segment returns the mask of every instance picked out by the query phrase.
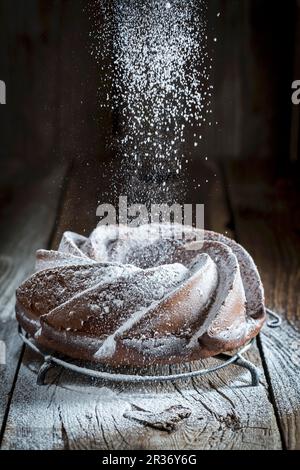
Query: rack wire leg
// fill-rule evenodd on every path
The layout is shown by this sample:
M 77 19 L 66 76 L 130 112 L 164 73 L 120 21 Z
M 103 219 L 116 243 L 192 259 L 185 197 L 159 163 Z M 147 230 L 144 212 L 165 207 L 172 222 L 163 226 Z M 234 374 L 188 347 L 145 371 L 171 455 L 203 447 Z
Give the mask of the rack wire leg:
M 238 359 L 237 357 L 236 365 L 237 365 L 246 369 L 251 373 L 252 385 L 253 387 L 257 387 L 259 384 L 260 377 L 260 373 L 257 367 L 249 361 L 245 359 L 242 355 L 238 354 Z
M 274 328 L 272 329 L 279 328 L 282 324 L 282 319 L 277 313 L 272 310 L 268 308 L 266 308 L 266 312 L 268 313 L 269 317 L 269 322 L 268 320 L 267 325 L 269 328 Z
M 44 386 L 45 384 L 45 382 L 46 376 L 49 370 L 54 367 L 54 365 L 50 357 L 47 357 L 42 365 L 39 370 L 37 376 L 37 385 L 40 386 Z

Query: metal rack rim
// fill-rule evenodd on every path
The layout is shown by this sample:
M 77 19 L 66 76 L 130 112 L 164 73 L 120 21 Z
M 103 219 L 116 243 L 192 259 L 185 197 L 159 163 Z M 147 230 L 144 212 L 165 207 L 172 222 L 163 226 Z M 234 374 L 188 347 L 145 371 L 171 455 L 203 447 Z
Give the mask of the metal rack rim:
M 37 382 L 40 386 L 44 384 L 46 375 L 50 368 L 55 366 L 59 366 L 76 373 L 94 378 L 117 383 L 142 383 L 169 382 L 181 380 L 186 380 L 204 376 L 222 369 L 230 365 L 234 364 L 246 369 L 251 373 L 252 385 L 256 387 L 259 383 L 259 377 L 260 373 L 257 367 L 242 356 L 251 348 L 255 340 L 253 340 L 238 351 L 232 356 L 225 354 L 221 354 L 215 357 L 224 362 L 213 367 L 177 374 L 151 376 L 147 375 L 144 376 L 131 374 L 121 374 L 117 372 L 111 372 L 100 371 L 80 366 L 70 362 L 62 360 L 55 356 L 42 352 L 29 336 L 24 333 L 19 324 L 19 335 L 24 343 L 33 351 L 42 357 L 44 361 L 38 372 Z M 266 324 L 270 328 L 278 328 L 281 324 L 281 318 L 276 313 L 269 309 L 265 310 L 272 319 Z
M 224 361 L 224 362 L 213 367 L 184 373 L 167 375 L 148 376 L 132 375 L 101 371 L 82 367 L 64 360 L 57 358 L 56 356 L 45 354 L 24 334 L 22 329 L 20 327 L 19 334 L 22 340 L 29 348 L 42 357 L 44 361 L 38 373 L 37 383 L 40 385 L 44 383 L 45 376 L 49 369 L 56 365 L 80 374 L 94 378 L 113 382 L 134 383 L 173 382 L 171 381 L 186 380 L 203 376 L 204 376 L 222 369 L 234 363 L 249 370 L 252 376 L 252 382 L 256 384 L 259 380 L 256 375 L 260 373 L 257 370 L 254 365 L 250 368 L 246 364 L 242 355 L 248 351 L 254 342 L 249 343 L 240 350 L 235 355 L 231 356 L 222 354 L 215 358 Z

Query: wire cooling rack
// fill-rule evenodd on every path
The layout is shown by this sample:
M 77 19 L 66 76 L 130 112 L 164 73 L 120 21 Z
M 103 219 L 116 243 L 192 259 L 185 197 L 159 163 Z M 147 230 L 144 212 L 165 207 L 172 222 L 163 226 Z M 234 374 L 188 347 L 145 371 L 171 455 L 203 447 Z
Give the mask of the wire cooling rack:
M 26 346 L 42 357 L 43 361 L 37 375 L 37 385 L 44 385 L 48 371 L 53 367 L 58 366 L 81 375 L 112 382 L 132 383 L 142 383 L 169 382 L 194 378 L 205 376 L 229 366 L 233 364 L 248 370 L 251 375 L 251 382 L 252 386 L 259 386 L 260 372 L 255 365 L 243 356 L 252 346 L 255 340 L 253 340 L 242 348 L 237 351 L 232 355 L 224 354 L 220 354 L 214 358 L 219 360 L 219 364 L 214 366 L 184 373 L 164 375 L 151 375 L 123 374 L 113 370 L 110 372 L 80 366 L 75 363 L 60 358 L 54 355 L 47 354 L 41 350 L 32 337 L 25 333 L 19 325 L 19 335 Z M 272 328 L 279 328 L 282 321 L 278 314 L 269 309 L 266 309 L 269 318 L 267 323 L 267 327 Z

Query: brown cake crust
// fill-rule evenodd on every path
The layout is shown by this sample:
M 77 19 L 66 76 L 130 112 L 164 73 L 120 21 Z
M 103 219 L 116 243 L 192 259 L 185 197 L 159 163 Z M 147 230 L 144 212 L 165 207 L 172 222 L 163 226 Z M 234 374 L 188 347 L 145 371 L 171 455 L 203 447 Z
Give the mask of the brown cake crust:
M 123 227 L 99 227 L 87 238 L 69 232 L 65 233 L 57 251 L 37 251 L 37 272 L 21 285 L 17 291 L 16 315 L 20 324 L 41 345 L 73 358 L 117 366 L 122 365 L 147 366 L 153 364 L 174 364 L 208 357 L 239 348 L 258 334 L 265 321 L 264 292 L 258 271 L 250 255 L 237 243 L 217 233 L 186 228 L 182 240 L 182 227 L 163 226 L 148 228 L 144 226 L 134 229 Z M 199 242 L 204 237 L 204 243 Z

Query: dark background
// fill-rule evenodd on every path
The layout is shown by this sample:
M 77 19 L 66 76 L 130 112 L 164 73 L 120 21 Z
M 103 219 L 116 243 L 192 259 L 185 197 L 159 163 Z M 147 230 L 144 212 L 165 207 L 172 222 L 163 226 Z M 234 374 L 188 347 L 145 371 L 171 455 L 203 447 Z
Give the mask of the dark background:
M 0 180 L 2 187 L 12 181 L 19 182 L 47 173 L 57 164 L 74 159 L 80 160 L 83 165 L 96 155 L 99 160 L 104 161 L 110 157 L 105 142 L 113 130 L 112 116 L 108 113 L 100 115 L 97 96 L 101 81 L 99 68 L 89 53 L 91 24 L 87 8 L 88 2 L 83 0 L 0 0 L 0 78 L 7 84 L 7 106 L 0 106 L 1 131 L 0 166 Z M 298 130 L 298 108 L 291 104 L 291 82 L 300 78 L 298 37 L 297 28 L 299 24 L 299 3 L 295 0 L 289 0 L 283 3 L 264 0 L 209 0 L 209 30 L 218 36 L 218 43 L 214 47 L 214 65 L 212 81 L 215 88 L 213 106 L 214 118 L 219 122 L 218 126 L 205 129 L 202 147 L 196 151 L 213 159 L 269 159 L 279 171 L 285 171 L 286 166 L 298 158 L 297 138 Z M 216 12 L 221 12 L 221 18 L 216 21 Z
M 183 182 L 190 193 L 184 203 L 205 203 L 205 227 L 234 238 L 249 251 L 258 267 L 266 293 L 266 305 L 282 315 L 283 325 L 278 329 L 265 328 L 247 357 L 259 368 L 261 375 L 259 388 L 247 388 L 249 378 L 227 369 L 194 386 L 188 399 L 199 403 L 199 423 L 180 430 L 178 434 L 157 432 L 142 440 L 140 432 L 127 433 L 125 440 L 112 419 L 99 420 L 97 410 L 100 395 L 88 392 L 86 406 L 74 408 L 74 391 L 80 392 L 81 382 L 56 370 L 46 387 L 36 387 L 36 360 L 26 348 L 25 354 L 17 335 L 15 315 L 15 291 L 22 281 L 33 272 L 35 253 L 40 248 L 57 249 L 63 232 L 69 229 L 87 235 L 97 224 L 96 209 L 102 194 L 112 194 L 115 178 L 102 179 L 111 159 L 118 165 L 119 161 L 106 146 L 117 129 L 116 116 L 101 112 L 97 98 L 102 79 L 99 67 L 89 53 L 89 34 L 91 26 L 86 10 L 88 0 L 0 0 L 0 80 L 5 80 L 7 87 L 7 104 L 0 107 L 0 336 L 7 346 L 8 367 L 0 368 L 0 447 L 13 449 L 48 448 L 63 449 L 118 448 L 126 442 L 129 448 L 147 448 L 147 444 L 169 442 L 171 448 L 180 446 L 182 436 L 185 448 L 300 449 L 300 397 L 299 374 L 300 310 L 300 190 L 298 164 L 299 106 L 292 106 L 292 80 L 300 80 L 299 4 L 295 1 L 245 0 L 208 0 L 210 37 L 214 51 L 213 83 L 215 88 L 213 110 L 218 126 L 208 127 L 203 132 L 203 144 L 196 149 L 190 141 L 194 157 L 190 173 Z M 201 187 L 193 190 L 194 178 L 201 181 Z M 180 385 L 179 393 L 185 398 L 185 385 Z M 219 38 L 215 46 L 212 40 L 215 35 Z M 202 155 L 210 157 L 206 163 Z M 217 12 L 223 13 L 217 21 Z

